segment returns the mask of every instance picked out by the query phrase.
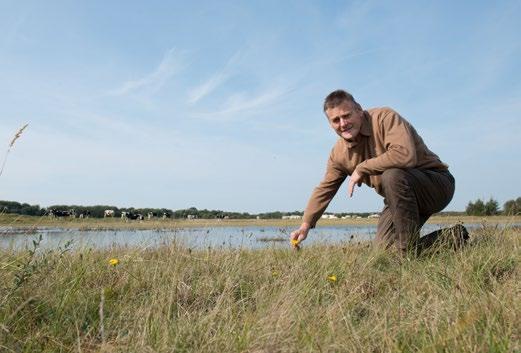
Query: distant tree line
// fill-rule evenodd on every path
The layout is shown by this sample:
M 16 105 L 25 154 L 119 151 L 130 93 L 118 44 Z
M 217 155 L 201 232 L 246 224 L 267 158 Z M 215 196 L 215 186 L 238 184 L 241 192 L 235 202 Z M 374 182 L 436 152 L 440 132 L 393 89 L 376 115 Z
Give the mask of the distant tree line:
M 482 201 L 481 199 L 477 199 L 477 200 L 473 202 L 469 202 L 466 208 L 467 215 L 478 216 L 490 216 L 499 214 L 499 205 L 497 201 L 491 198 L 486 202 Z
M 37 205 L 30 205 L 26 203 L 20 203 L 13 201 L 0 201 L 0 212 L 5 213 L 10 213 L 23 215 L 40 216 L 46 214 L 46 208 L 41 208 Z
M 503 212 L 508 215 L 520 215 L 521 213 L 521 197 L 518 197 L 518 198 L 506 201 L 504 204 L 503 208 Z
M 140 213 L 145 216 L 150 212 L 159 217 L 166 213 L 170 217 L 176 219 L 196 218 L 207 219 L 279 219 L 283 216 L 289 216 L 294 215 L 303 216 L 303 211 L 297 211 L 290 212 L 276 211 L 256 214 L 252 214 L 245 212 L 234 212 L 218 210 L 199 209 L 192 207 L 185 209 L 174 210 L 163 208 L 142 208 L 126 207 L 120 208 L 115 206 L 107 205 L 84 206 L 80 205 L 64 205 L 62 204 L 52 205 L 47 208 L 42 208 L 37 205 L 22 204 L 12 201 L 0 201 L 0 212 L 6 213 L 37 216 L 41 216 L 47 214 L 49 209 L 62 210 L 69 210 L 74 209 L 77 216 L 88 213 L 90 217 L 97 218 L 103 218 L 105 210 L 113 210 L 117 218 L 124 212 Z M 347 215 L 366 217 L 372 213 L 363 211 L 362 213 L 335 213 L 339 217 Z
M 218 210 L 198 209 L 194 207 L 172 211 L 174 210 L 163 208 L 142 208 L 126 207 L 120 208 L 115 206 L 107 205 L 84 206 L 80 205 L 64 205 L 62 204 L 52 205 L 46 208 L 42 208 L 37 205 L 30 205 L 26 203 L 21 203 L 13 201 L 4 201 L 0 200 L 0 213 L 20 214 L 22 215 L 41 216 L 47 214 L 49 209 L 64 210 L 69 210 L 74 209 L 77 215 L 88 213 L 90 217 L 97 218 L 103 218 L 105 210 L 113 210 L 117 218 L 124 212 L 140 213 L 145 216 L 149 213 L 153 213 L 155 216 L 160 217 L 165 214 L 174 219 L 198 218 L 207 219 L 241 219 L 262 218 L 268 218 L 278 215 L 278 219 L 283 215 L 292 213 L 275 212 L 258 215 L 245 212 L 233 212 Z
M 105 205 L 86 206 L 76 205 L 51 205 L 46 209 L 65 210 L 75 210 L 76 215 L 84 214 L 84 215 L 88 214 L 89 217 L 98 218 L 103 218 L 105 210 L 113 210 L 116 217 L 120 217 L 122 212 L 140 213 L 145 216 L 150 212 L 154 213 L 155 215 L 159 217 L 166 213 L 171 216 L 172 210 L 164 208 L 141 208 L 127 207 L 119 208 L 115 206 Z
M 521 215 L 521 197 L 516 198 L 518 199 L 509 200 L 504 203 L 502 210 L 499 209 L 499 203 L 495 199 L 491 198 L 486 202 L 480 199 L 473 201 L 469 202 L 466 208 L 466 214 L 474 216 L 489 216 L 502 214 L 505 215 Z
M 171 213 L 173 218 L 180 219 L 187 218 L 190 216 L 194 216 L 195 218 L 210 219 L 222 219 L 226 218 L 233 219 L 243 219 L 254 218 L 257 216 L 244 212 L 245 213 L 235 212 L 231 212 L 219 210 L 209 210 L 205 209 L 199 210 L 194 207 L 190 207 L 192 208 L 176 210 Z
M 293 215 L 304 216 L 302 211 L 285 212 L 279 211 L 252 214 L 245 212 L 234 212 L 218 210 L 198 209 L 194 207 L 172 211 L 174 210 L 163 208 L 142 208 L 126 207 L 120 208 L 115 206 L 105 205 L 86 206 L 76 205 L 52 205 L 47 208 L 43 208 L 38 205 L 33 205 L 11 201 L 4 201 L 0 200 L 0 213 L 5 213 L 36 216 L 42 216 L 48 213 L 47 209 L 68 210 L 74 209 L 77 215 L 83 213 L 95 218 L 103 218 L 105 210 L 114 210 L 116 218 L 120 216 L 122 212 L 127 212 L 140 213 L 146 216 L 149 213 L 153 213 L 155 216 L 160 217 L 165 214 L 174 219 L 198 218 L 205 219 L 279 219 L 283 216 L 289 216 Z M 495 199 L 491 198 L 486 202 L 480 199 L 469 202 L 464 213 L 468 215 L 479 216 L 486 216 L 502 214 L 507 215 L 521 215 L 521 197 L 517 197 L 519 198 L 506 201 L 500 211 L 499 204 Z M 361 212 L 359 213 L 334 213 L 339 217 L 349 215 L 353 217 L 359 216 L 366 217 L 373 212 Z M 462 212 L 452 211 L 438 213 L 441 215 L 462 215 Z

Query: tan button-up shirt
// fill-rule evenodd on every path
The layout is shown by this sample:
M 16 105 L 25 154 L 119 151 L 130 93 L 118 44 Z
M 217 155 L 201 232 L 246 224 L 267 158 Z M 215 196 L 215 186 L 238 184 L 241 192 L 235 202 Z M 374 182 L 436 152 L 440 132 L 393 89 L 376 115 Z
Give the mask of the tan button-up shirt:
M 362 175 L 362 182 L 375 189 L 383 197 L 381 185 L 381 173 L 390 168 L 409 168 L 447 170 L 448 166 L 441 161 L 438 156 L 429 150 L 412 125 L 390 108 L 374 108 L 364 112 L 360 132 L 354 141 L 349 142 L 340 137 L 332 149 L 327 165 L 325 176 L 319 185 L 314 189 L 304 213 L 303 221 L 309 223 L 313 228 L 345 179 L 356 170 Z

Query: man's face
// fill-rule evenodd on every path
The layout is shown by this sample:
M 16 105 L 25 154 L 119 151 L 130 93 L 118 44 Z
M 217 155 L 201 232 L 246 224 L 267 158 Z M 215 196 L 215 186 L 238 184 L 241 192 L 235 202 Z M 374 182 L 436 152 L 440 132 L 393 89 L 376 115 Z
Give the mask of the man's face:
M 361 109 L 357 108 L 355 104 L 351 102 L 345 101 L 336 107 L 325 110 L 331 127 L 338 135 L 346 140 L 351 141 L 357 137 L 360 131 L 362 123 L 363 112 Z

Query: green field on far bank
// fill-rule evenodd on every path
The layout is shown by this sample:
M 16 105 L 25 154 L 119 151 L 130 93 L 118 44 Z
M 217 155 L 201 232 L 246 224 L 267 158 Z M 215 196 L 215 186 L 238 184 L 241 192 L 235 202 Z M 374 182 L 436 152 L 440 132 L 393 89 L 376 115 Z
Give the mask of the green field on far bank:
M 223 220 L 213 219 L 196 219 L 192 220 L 180 219 L 160 219 L 156 218 L 151 220 L 137 221 L 126 221 L 119 218 L 90 218 L 86 219 L 72 218 L 50 218 L 46 216 L 27 216 L 12 214 L 0 214 L 0 226 L 6 227 L 23 228 L 51 227 L 86 230 L 107 229 L 168 229 L 198 227 L 228 227 L 271 226 L 280 227 L 293 226 L 298 227 L 302 220 L 272 219 L 227 219 Z M 479 224 L 513 224 L 521 222 L 521 216 L 489 216 L 485 217 L 471 216 L 434 216 L 429 219 L 428 223 L 445 223 L 452 224 L 460 222 L 464 224 L 466 223 Z M 377 224 L 378 219 L 371 219 L 365 218 L 353 219 L 321 219 L 316 226 L 343 225 L 360 225 Z

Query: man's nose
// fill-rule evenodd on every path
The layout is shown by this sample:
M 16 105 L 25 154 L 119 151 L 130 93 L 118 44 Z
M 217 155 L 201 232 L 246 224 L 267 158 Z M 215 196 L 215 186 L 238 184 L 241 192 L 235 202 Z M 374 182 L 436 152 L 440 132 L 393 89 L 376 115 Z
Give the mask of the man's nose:
M 347 125 L 349 122 L 348 118 L 341 118 L 340 121 L 340 125 L 343 126 Z

